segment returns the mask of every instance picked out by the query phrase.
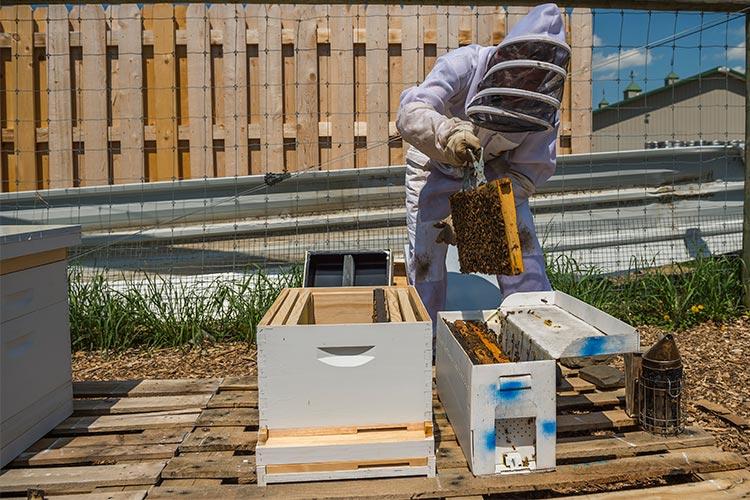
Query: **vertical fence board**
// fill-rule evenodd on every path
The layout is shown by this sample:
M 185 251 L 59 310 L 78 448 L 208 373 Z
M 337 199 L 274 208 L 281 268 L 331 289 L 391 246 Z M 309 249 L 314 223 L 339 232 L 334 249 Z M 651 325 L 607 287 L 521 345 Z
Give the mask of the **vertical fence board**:
M 174 8 L 171 4 L 155 4 L 153 10 L 154 56 L 154 96 L 155 108 L 154 112 L 156 140 L 156 167 L 148 173 L 151 180 L 171 180 L 178 177 L 177 160 L 177 119 L 176 98 L 175 31 Z
M 71 77 L 68 11 L 64 5 L 51 5 L 48 10 L 47 43 L 47 63 L 49 91 L 49 118 L 48 133 L 49 157 L 49 188 L 55 188 L 69 187 L 73 185 L 73 157 L 72 126 Z
M 241 5 L 231 4 L 222 6 L 221 10 L 224 20 L 223 56 L 224 92 L 224 152 L 225 174 L 229 176 L 247 175 L 249 171 L 248 144 L 247 87 L 247 52 L 245 12 Z
M 279 5 L 269 5 L 260 7 L 258 55 L 259 61 L 260 80 L 263 85 L 260 103 L 262 119 L 261 138 L 261 147 L 265 149 L 263 169 L 256 173 L 275 172 L 284 171 L 283 105 L 283 83 L 282 76 L 283 64 L 281 36 L 281 13 Z
M 142 182 L 146 177 L 144 154 L 144 122 L 143 89 L 144 85 L 141 34 L 141 13 L 137 6 L 132 4 L 113 6 L 113 28 L 117 33 L 116 37 L 118 46 L 118 73 L 116 86 L 113 90 L 113 119 L 119 129 L 121 158 L 118 168 L 113 168 L 113 184 L 123 183 Z
M 386 6 L 373 4 L 368 6 L 366 10 L 366 48 L 367 52 L 366 73 L 367 82 L 366 101 L 368 166 L 385 166 L 389 164 L 389 152 L 388 139 L 389 135 L 388 62 L 388 19 Z
M 9 89 L 14 110 L 13 117 L 13 127 L 15 136 L 15 178 L 13 183 L 8 185 L 11 191 L 30 190 L 36 189 L 38 185 L 36 162 L 36 129 L 35 125 L 36 117 L 33 58 L 33 33 L 34 27 L 31 6 L 14 6 L 7 10 L 11 17 L 10 27 L 15 34 L 12 38 L 11 47 L 11 67 L 15 73 L 13 84 Z
M 592 76 L 591 72 L 592 60 L 593 32 L 593 21 L 591 9 L 585 8 L 577 8 L 572 11 L 571 22 L 571 31 L 572 53 L 570 71 L 571 69 L 571 127 L 572 131 L 571 148 L 572 153 L 585 153 L 591 151 L 592 117 Z
M 330 58 L 329 77 L 331 120 L 331 159 L 328 169 L 352 168 L 354 161 L 354 80 L 353 75 L 354 67 L 353 46 L 352 7 L 344 5 L 330 5 Z
M 83 118 L 84 150 L 84 162 L 79 171 L 80 185 L 85 186 L 109 184 L 107 119 L 106 28 L 104 12 L 101 5 L 81 5 L 81 31 L 83 78 L 81 82 L 81 91 Z
M 479 44 L 486 45 L 498 44 L 505 37 L 505 13 L 503 7 L 489 6 L 478 6 L 477 33 L 477 39 Z
M 296 100 L 296 111 L 297 171 L 316 166 L 320 163 L 319 152 L 319 117 L 317 105 L 318 101 L 317 23 L 315 19 L 316 7 L 312 6 L 298 6 L 296 11 L 299 19 L 298 30 L 296 40 L 296 79 L 297 83 Z
M 211 62 L 210 27 L 208 19 L 207 8 L 205 4 L 189 4 L 187 11 L 187 28 L 188 98 L 188 121 L 190 129 L 190 137 L 189 141 L 191 173 L 193 178 L 214 177 L 213 159 L 213 146 L 211 80 Z

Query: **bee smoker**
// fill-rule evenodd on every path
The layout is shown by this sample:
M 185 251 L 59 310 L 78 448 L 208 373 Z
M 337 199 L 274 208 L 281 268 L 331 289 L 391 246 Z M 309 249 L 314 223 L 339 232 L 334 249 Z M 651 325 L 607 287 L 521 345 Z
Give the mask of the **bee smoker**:
M 643 354 L 641 372 L 638 380 L 639 402 L 639 422 L 643 429 L 655 434 L 668 435 L 679 434 L 683 429 L 682 421 L 681 400 L 683 367 L 678 349 L 672 334 L 667 334 L 658 341 L 653 347 Z

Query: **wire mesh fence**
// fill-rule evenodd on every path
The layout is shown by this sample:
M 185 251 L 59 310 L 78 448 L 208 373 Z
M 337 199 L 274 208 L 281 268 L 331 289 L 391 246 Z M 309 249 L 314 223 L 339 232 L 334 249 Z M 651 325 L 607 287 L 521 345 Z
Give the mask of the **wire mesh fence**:
M 3 224 L 81 224 L 85 238 L 73 257 L 88 272 L 105 272 L 114 279 L 142 271 L 201 282 L 240 276 L 256 265 L 267 267 L 301 262 L 306 251 L 389 248 L 400 258 L 406 241 L 404 206 L 404 144 L 394 126 L 401 90 L 420 83 L 441 55 L 468 43 L 495 44 L 502 40 L 529 8 L 469 6 L 120 4 L 107 6 L 87 4 L 0 7 L 0 108 L 2 189 L 0 211 Z M 612 273 L 738 251 L 741 247 L 744 155 L 746 13 L 632 11 L 576 8 L 563 10 L 572 60 L 561 108 L 557 174 L 530 200 L 539 236 L 549 256 L 570 255 L 581 264 Z

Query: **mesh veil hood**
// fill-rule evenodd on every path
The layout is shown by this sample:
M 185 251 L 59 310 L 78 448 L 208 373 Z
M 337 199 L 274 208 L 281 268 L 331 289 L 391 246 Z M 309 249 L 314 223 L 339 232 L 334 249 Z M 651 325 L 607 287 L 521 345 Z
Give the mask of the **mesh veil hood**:
M 488 59 L 484 75 L 477 88 L 477 93 L 466 106 L 466 114 L 477 126 L 501 132 L 524 132 L 548 130 L 553 127 L 560 104 L 570 56 L 570 49 L 565 40 L 565 31 L 562 16 L 556 4 L 544 4 L 534 8 L 516 24 L 509 34 L 495 49 Z

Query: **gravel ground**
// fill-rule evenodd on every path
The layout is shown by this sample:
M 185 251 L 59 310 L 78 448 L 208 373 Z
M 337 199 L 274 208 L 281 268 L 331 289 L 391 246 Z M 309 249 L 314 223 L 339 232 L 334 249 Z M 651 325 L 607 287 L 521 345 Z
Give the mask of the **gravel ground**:
M 695 401 L 705 399 L 722 405 L 737 415 L 750 419 L 750 318 L 744 318 L 721 325 L 706 323 L 689 330 L 675 333 L 685 367 L 686 385 L 684 397 L 687 424 L 700 426 L 712 432 L 723 449 L 736 451 L 750 458 L 750 430 L 741 430 L 694 406 Z M 233 376 L 253 374 L 256 370 L 254 346 L 239 342 L 210 345 L 192 349 L 172 348 L 145 350 L 130 350 L 115 354 L 95 352 L 76 352 L 73 356 L 74 380 L 100 380 L 154 378 L 199 378 Z M 643 346 L 651 345 L 665 332 L 656 328 L 646 327 L 641 329 Z

